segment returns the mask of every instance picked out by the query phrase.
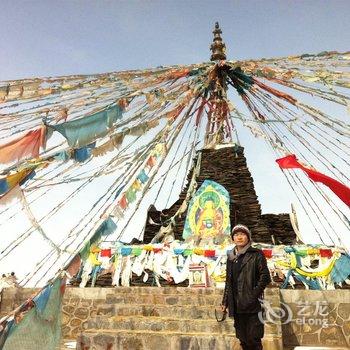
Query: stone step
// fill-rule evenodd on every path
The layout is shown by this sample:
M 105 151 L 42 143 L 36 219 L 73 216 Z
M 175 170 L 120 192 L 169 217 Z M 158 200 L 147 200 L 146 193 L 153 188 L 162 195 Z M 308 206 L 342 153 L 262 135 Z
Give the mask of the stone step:
M 116 287 L 112 289 L 118 293 L 123 293 L 132 294 L 136 293 L 143 294 L 164 294 L 181 295 L 185 294 L 214 295 L 218 295 L 222 296 L 223 292 L 223 289 L 219 288 L 210 287 L 206 288 L 180 287 L 136 287 Z
M 96 331 L 85 331 L 77 338 L 77 350 L 156 350 L 224 350 L 241 350 L 239 342 L 234 335 L 229 335 L 218 333 L 213 333 L 209 335 L 205 333 L 194 333 L 182 334 L 179 332 L 161 332 L 127 331 L 121 331 L 100 330 Z M 282 338 L 263 338 L 264 350 L 279 350 L 283 349 Z
M 112 317 L 98 316 L 91 319 L 83 326 L 84 330 L 94 330 L 105 329 L 119 331 L 134 330 L 148 332 L 148 331 L 163 332 L 171 332 L 176 331 L 182 334 L 195 333 L 203 333 L 210 334 L 217 333 L 223 335 L 230 335 L 234 334 L 233 320 L 227 319 L 222 322 L 217 322 L 216 319 L 177 319 L 161 317 L 127 316 L 116 316 Z M 277 326 L 271 323 L 265 323 L 265 330 L 266 334 L 271 334 L 280 335 Z
M 211 287 L 205 288 L 181 287 L 145 287 L 133 286 L 131 287 L 106 287 L 102 288 L 98 287 L 92 288 L 84 288 L 84 293 L 86 298 L 89 298 L 89 294 L 94 295 L 97 293 L 101 294 L 101 296 L 111 294 L 129 294 L 154 294 L 158 295 L 160 294 L 183 295 L 189 294 L 196 295 L 218 295 L 222 296 L 224 289 Z M 67 287 L 67 291 L 70 296 L 74 296 L 74 293 L 80 294 L 80 289 L 78 288 Z
M 98 316 L 89 320 L 84 326 L 84 330 L 96 330 L 105 329 L 119 331 L 135 330 L 147 332 L 149 331 L 160 332 L 170 332 L 175 331 L 183 334 L 192 333 L 205 333 L 209 334 L 214 333 L 227 334 L 231 334 L 234 332 L 233 323 L 230 319 L 223 322 L 217 322 L 216 319 L 195 319 L 197 320 L 182 318 L 184 319 L 177 319 L 161 317 L 129 316 L 116 316 L 112 317 Z
M 174 319 L 180 319 L 184 318 L 189 319 L 215 319 L 215 312 L 214 310 L 217 305 L 208 307 L 209 306 L 198 306 L 194 307 L 191 305 L 186 306 L 172 305 L 164 305 L 136 304 L 129 305 L 123 304 L 125 305 L 102 305 L 97 308 L 97 315 L 118 316 L 143 316 L 170 317 Z
M 160 305 L 176 305 L 189 306 L 187 305 L 198 306 L 205 305 L 213 307 L 221 304 L 222 296 L 216 295 L 200 295 L 202 294 L 195 295 L 191 294 L 185 295 L 178 295 L 156 294 L 131 294 L 119 295 L 109 294 L 111 295 L 106 295 L 105 304 L 137 304 Z
M 200 350 L 204 349 L 209 350 L 240 350 L 239 342 L 233 335 L 225 336 L 218 334 L 209 335 L 201 333 L 197 333 L 182 335 L 184 334 L 173 332 L 157 332 L 123 331 L 118 332 L 105 330 L 96 332 L 84 332 L 77 338 L 77 350 L 135 350 L 193 350 Z

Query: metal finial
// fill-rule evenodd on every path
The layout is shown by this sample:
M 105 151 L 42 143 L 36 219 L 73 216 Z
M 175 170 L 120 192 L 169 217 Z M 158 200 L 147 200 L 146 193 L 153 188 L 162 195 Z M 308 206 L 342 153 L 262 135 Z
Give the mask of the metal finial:
M 219 26 L 218 22 L 215 23 L 215 28 L 213 32 L 214 36 L 213 42 L 211 45 L 210 50 L 212 51 L 211 60 L 212 61 L 222 60 L 226 60 L 226 53 L 225 55 L 226 50 L 226 46 L 221 37 L 222 32 Z

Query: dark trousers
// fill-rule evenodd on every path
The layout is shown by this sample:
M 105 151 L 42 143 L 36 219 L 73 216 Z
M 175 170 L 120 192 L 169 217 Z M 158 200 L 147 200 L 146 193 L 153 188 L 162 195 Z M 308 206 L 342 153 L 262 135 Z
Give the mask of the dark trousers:
M 251 314 L 234 314 L 234 325 L 236 332 L 236 337 L 240 340 L 243 350 L 263 350 L 261 339 L 264 335 L 264 324 L 260 320 L 257 313 L 253 313 Z

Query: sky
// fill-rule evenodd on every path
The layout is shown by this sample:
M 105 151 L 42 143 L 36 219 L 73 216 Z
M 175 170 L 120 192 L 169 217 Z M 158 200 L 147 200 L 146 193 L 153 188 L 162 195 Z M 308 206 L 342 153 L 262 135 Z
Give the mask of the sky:
M 0 80 L 39 76 L 52 76 L 83 73 L 98 73 L 128 69 L 153 67 L 161 65 L 198 63 L 209 60 L 209 46 L 212 39 L 212 31 L 215 21 L 219 21 L 227 47 L 228 59 L 240 59 L 282 56 L 331 50 L 344 51 L 348 50 L 350 41 L 349 2 L 339 0 L 331 1 L 246 1 L 169 0 L 153 1 L 149 0 L 135 1 L 91 1 L 87 0 L 59 1 L 50 0 L 34 1 L 2 0 L 0 18 L 2 25 L 2 38 L 0 42 Z
M 350 6 L 348 1 L 248 1 L 212 1 L 202 0 L 172 1 L 168 0 L 156 1 L 89 1 L 85 0 L 67 1 L 34 1 L 2 0 L 0 16 L 2 27 L 2 38 L 0 42 L 0 81 L 24 78 L 97 73 L 180 64 L 188 64 L 208 61 L 210 57 L 209 47 L 212 41 L 212 31 L 216 20 L 220 23 L 227 49 L 227 58 L 231 60 L 253 59 L 313 53 L 329 50 L 348 51 L 350 47 Z M 252 142 L 247 130 L 239 129 L 241 142 L 245 149 L 248 164 L 253 176 L 257 193 L 264 213 L 274 213 L 289 212 L 291 204 L 295 199 L 266 145 L 261 141 Z M 304 224 L 303 238 L 310 243 L 315 239 Z

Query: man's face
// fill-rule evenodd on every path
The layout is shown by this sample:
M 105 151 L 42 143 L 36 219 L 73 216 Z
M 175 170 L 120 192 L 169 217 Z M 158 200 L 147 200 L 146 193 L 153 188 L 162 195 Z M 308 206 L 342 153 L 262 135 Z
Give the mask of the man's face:
M 246 233 L 241 231 L 236 231 L 233 236 L 233 240 L 236 245 L 236 246 L 240 247 L 244 247 L 249 241 L 249 239 Z

